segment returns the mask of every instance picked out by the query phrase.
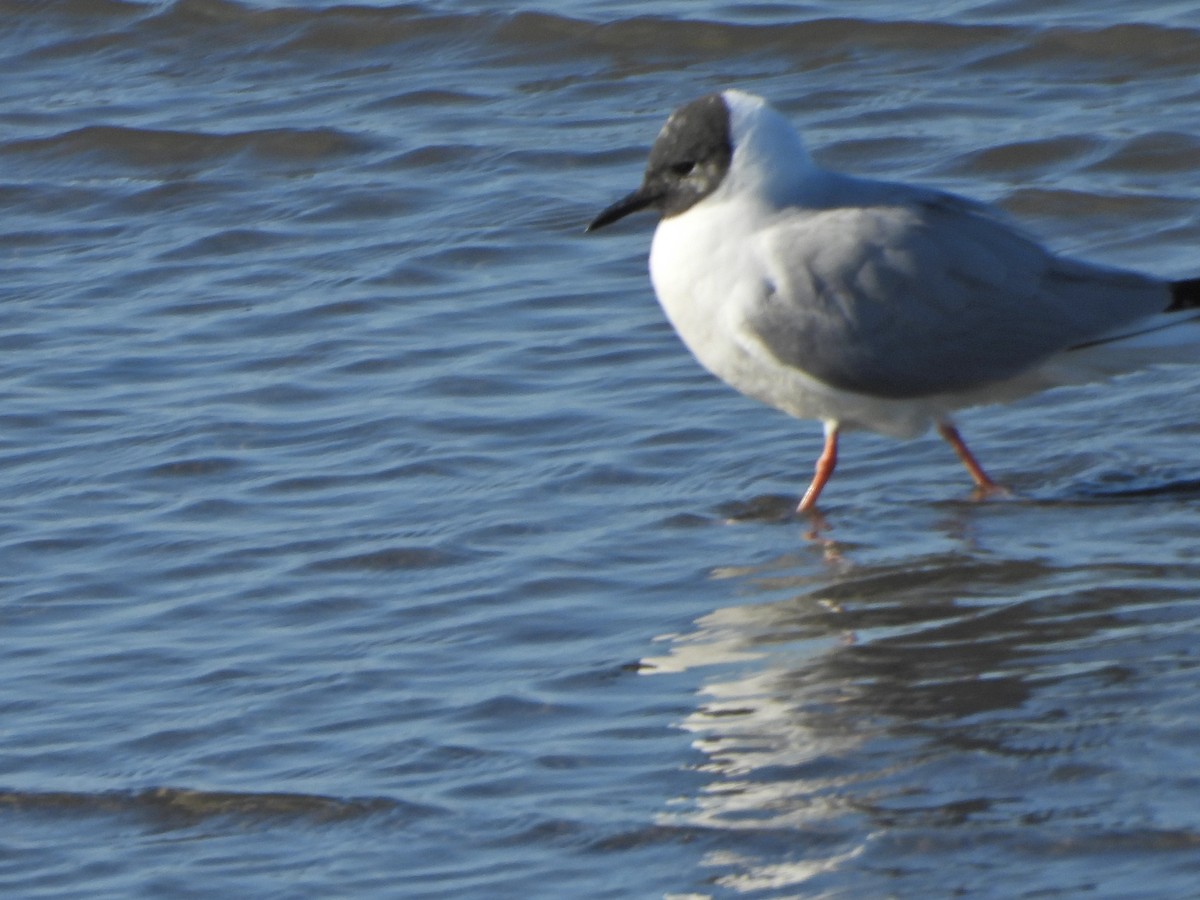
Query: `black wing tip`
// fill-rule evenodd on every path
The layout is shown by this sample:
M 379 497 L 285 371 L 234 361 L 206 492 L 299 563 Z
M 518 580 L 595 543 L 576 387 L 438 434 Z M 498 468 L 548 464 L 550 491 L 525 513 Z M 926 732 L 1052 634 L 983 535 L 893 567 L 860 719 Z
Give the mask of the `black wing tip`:
M 1171 303 L 1165 312 L 1172 312 L 1200 308 L 1200 278 L 1191 278 L 1170 283 L 1171 295 Z

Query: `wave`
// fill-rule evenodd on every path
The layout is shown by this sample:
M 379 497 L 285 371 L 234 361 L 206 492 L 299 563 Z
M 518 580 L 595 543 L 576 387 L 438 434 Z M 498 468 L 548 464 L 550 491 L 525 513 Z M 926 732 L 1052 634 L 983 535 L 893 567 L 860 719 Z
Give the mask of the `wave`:
M 198 821 L 215 817 L 237 817 L 255 819 L 307 820 L 319 823 L 360 819 L 380 815 L 414 818 L 435 813 L 436 809 L 386 798 L 339 798 L 313 794 L 206 791 L 164 786 L 138 790 L 94 792 L 58 792 L 0 791 L 0 808 L 27 812 L 85 814 L 136 814 L 177 823 Z
M 183 0 L 153 4 L 116 0 L 65 0 L 47 5 L 39 27 L 52 29 L 59 39 L 39 52 L 68 53 L 73 41 L 96 41 L 96 26 L 120 29 L 122 39 L 151 46 L 176 37 L 188 48 L 210 54 L 251 47 L 260 55 L 275 56 L 307 52 L 361 52 L 452 37 L 462 49 L 482 43 L 501 51 L 544 52 L 560 49 L 571 54 L 659 59 L 665 56 L 696 58 L 752 52 L 770 52 L 821 59 L 840 54 L 857 55 L 890 50 L 982 51 L 985 58 L 998 65 L 1016 65 L 1051 58 L 1058 62 L 1110 61 L 1114 55 L 1133 57 L 1152 68 L 1191 66 L 1200 47 L 1200 29 L 1152 22 L 1086 26 L 1075 23 L 973 19 L 877 19 L 848 16 L 822 17 L 793 21 L 753 21 L 754 11 L 729 10 L 730 19 L 638 15 L 607 19 L 527 9 L 522 11 L 459 10 L 446 3 L 405 3 L 381 6 L 348 4 L 317 7 L 302 5 L 254 6 L 226 0 Z M 75 38 L 61 42 L 63 29 L 54 27 L 56 17 L 75 21 Z M 23 0 L 0 0 L 0 13 L 24 9 Z
M 257 130 L 226 134 L 141 128 L 116 125 L 91 125 L 50 136 L 10 141 L 0 147 L 0 153 L 35 156 L 44 159 L 90 156 L 136 166 L 193 166 L 247 154 L 257 159 L 287 162 L 308 162 L 353 153 L 364 149 L 369 145 L 363 138 L 331 128 Z

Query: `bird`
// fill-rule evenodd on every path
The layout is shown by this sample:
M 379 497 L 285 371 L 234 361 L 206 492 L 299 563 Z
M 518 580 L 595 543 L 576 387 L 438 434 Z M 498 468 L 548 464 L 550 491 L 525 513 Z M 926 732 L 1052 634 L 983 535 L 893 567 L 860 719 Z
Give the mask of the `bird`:
M 1193 362 L 1200 339 L 1200 278 L 1172 280 L 1067 257 L 1052 251 L 993 206 L 934 188 L 852 175 L 820 167 L 789 120 L 760 96 L 730 88 L 695 99 L 672 112 L 653 143 L 640 186 L 596 215 L 584 230 L 594 232 L 643 209 L 659 213 L 649 256 L 651 282 L 663 311 L 684 344 L 706 369 L 741 392 L 795 417 L 822 422 L 825 442 L 796 513 L 812 513 L 837 466 L 839 434 L 856 428 L 908 440 L 935 428 L 965 466 L 980 498 L 1006 493 L 971 452 L 950 414 L 967 407 L 1008 401 L 1052 387 L 1096 381 L 1153 364 Z

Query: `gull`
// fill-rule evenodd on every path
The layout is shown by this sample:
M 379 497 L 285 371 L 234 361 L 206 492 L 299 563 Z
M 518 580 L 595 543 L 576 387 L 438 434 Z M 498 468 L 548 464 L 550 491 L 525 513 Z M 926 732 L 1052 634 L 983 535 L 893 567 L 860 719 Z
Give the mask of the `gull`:
M 672 113 L 653 143 L 641 186 L 600 213 L 586 228 L 592 232 L 642 209 L 660 213 L 648 261 L 653 287 L 664 312 L 685 345 L 705 368 L 738 390 L 796 417 L 824 423 L 824 448 L 796 512 L 811 513 L 836 467 L 839 433 L 860 428 L 907 440 L 935 427 L 969 471 L 980 497 L 1004 493 L 968 448 L 949 414 L 961 408 L 1010 400 L 1056 386 L 1104 379 L 1151 364 L 1192 362 L 1200 342 L 1200 278 L 1174 281 L 1061 256 L 1047 249 L 992 207 L 940 190 L 831 172 L 815 164 L 791 123 L 760 97 L 733 89 L 696 99 Z

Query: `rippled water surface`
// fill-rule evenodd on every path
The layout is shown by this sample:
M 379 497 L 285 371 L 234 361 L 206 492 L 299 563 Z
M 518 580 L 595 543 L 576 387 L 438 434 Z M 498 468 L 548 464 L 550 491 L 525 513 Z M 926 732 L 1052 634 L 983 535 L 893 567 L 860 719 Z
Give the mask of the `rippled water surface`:
M 850 4 L 566 3 L 504 7 L 469 0 L 370 5 L 72 0 L 34 5 L 0 0 L 0 562 L 0 893 L 14 897 L 1184 897 L 1200 885 L 1200 456 L 1200 369 L 1161 370 L 962 415 L 963 432 L 1014 498 L 980 504 L 945 446 L 851 434 L 825 501 L 825 540 L 785 514 L 810 473 L 821 431 L 740 397 L 699 370 L 662 320 L 645 277 L 648 220 L 584 238 L 582 224 L 637 182 L 647 146 L 669 109 L 703 92 L 734 85 L 766 94 L 802 127 L 820 160 L 858 173 L 922 181 L 998 203 L 1062 250 L 1178 277 L 1200 273 L 1200 16 L 1193 3 L 955 2 L 930 17 L 894 0 Z

